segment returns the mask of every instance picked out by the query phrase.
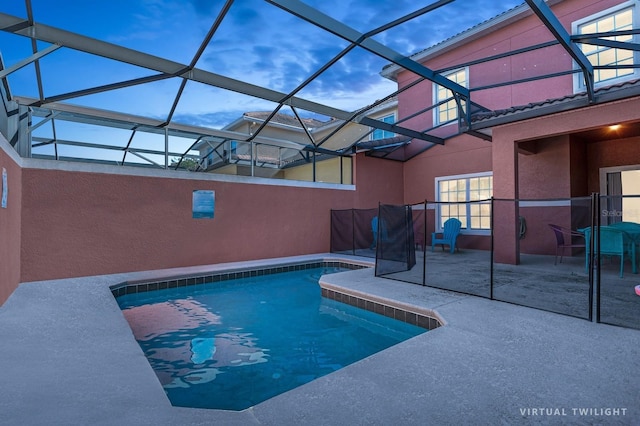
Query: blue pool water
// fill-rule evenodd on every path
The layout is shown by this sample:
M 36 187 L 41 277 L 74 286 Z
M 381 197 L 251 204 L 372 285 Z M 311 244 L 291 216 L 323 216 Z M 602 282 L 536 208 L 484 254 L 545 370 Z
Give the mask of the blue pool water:
M 219 282 L 214 284 L 185 287 L 119 296 L 118 302 L 138 341 L 164 388 L 174 406 L 242 410 L 313 380 L 426 331 L 422 328 L 322 297 L 318 281 L 322 274 L 340 271 L 335 268 L 319 268 Z

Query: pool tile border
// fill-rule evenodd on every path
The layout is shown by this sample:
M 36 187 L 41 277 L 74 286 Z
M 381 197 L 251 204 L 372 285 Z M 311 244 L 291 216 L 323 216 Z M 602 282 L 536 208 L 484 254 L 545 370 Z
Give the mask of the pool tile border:
M 388 304 L 378 302 L 332 290 L 326 288 L 322 288 L 322 296 L 363 309 L 418 326 L 428 330 L 432 330 L 441 326 L 440 320 L 434 317 L 420 313 L 410 311 L 405 308 L 395 307 Z
M 445 321 L 434 311 L 404 304 L 393 300 L 381 298 L 325 283 L 320 282 L 322 296 L 363 309 L 377 313 L 385 316 L 430 330 L 435 329 L 444 325 Z
M 151 291 L 215 283 L 225 281 L 301 270 L 323 267 L 338 267 L 346 269 L 361 269 L 369 267 L 369 266 L 341 261 L 335 261 L 324 260 L 318 261 L 246 269 L 221 271 L 195 275 L 171 277 L 158 280 L 130 281 L 120 283 L 110 286 L 111 293 L 116 298 L 124 295 L 140 293 Z
M 254 277 L 322 267 L 336 267 L 353 270 L 368 268 L 371 266 L 343 261 L 320 260 L 315 261 L 236 270 L 230 270 L 193 275 L 168 277 L 158 280 L 128 281 L 110 286 L 111 294 L 116 298 L 124 295 L 141 293 L 152 291 L 216 283 L 230 280 Z M 445 323 L 434 314 L 417 312 L 389 301 L 371 300 L 365 296 L 355 295 L 333 289 L 328 289 L 321 283 L 321 296 L 373 312 L 430 330 L 440 327 Z

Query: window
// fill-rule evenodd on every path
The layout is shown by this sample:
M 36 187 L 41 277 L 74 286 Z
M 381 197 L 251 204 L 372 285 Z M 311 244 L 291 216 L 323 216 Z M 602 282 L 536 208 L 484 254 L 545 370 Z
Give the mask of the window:
M 458 117 L 458 106 L 453 96 L 452 91 L 434 83 L 434 104 L 439 104 L 440 102 L 447 101 L 435 108 L 434 113 L 434 122 L 436 125 L 443 124 L 456 120 Z M 447 74 L 442 75 L 464 87 L 468 87 L 467 68 L 451 72 Z
M 375 129 L 371 136 L 371 140 L 375 140 L 389 138 L 396 136 L 394 133 L 384 130 L 379 129 Z M 391 124 L 395 123 L 395 115 L 391 114 L 377 119 L 377 120 L 387 123 Z
M 634 22 L 635 0 L 604 11 L 597 15 L 584 19 L 573 24 L 573 32 L 579 34 L 591 34 L 630 30 L 634 28 Z M 580 44 L 581 50 L 593 66 L 611 66 L 634 65 L 634 51 L 616 48 L 586 44 Z M 617 79 L 627 79 L 634 76 L 637 72 L 632 68 L 613 68 L 609 69 L 594 69 L 594 82 L 612 84 Z M 633 35 L 619 35 L 617 36 L 605 37 L 602 39 L 622 42 L 633 42 Z M 576 91 L 584 90 L 584 82 L 581 74 L 576 74 Z
M 640 223 L 640 189 L 640 165 L 610 167 L 600 169 L 601 193 L 609 196 L 602 201 L 603 224 L 609 224 L 623 221 Z
M 438 229 L 442 229 L 445 221 L 452 217 L 461 220 L 462 228 L 473 231 L 490 231 L 491 207 L 490 199 L 492 195 L 492 176 L 491 172 L 476 174 L 436 178 L 436 191 L 438 204 L 437 215 Z

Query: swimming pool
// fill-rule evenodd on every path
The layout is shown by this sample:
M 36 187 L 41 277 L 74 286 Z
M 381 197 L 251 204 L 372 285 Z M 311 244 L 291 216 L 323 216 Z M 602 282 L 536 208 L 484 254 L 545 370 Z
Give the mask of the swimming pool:
M 339 268 L 320 267 L 311 269 L 222 281 L 209 284 L 143 292 L 119 296 L 117 300 L 135 336 L 174 406 L 242 410 L 313 380 L 426 331 L 426 329 L 322 297 L 318 281 L 322 274 L 340 272 Z

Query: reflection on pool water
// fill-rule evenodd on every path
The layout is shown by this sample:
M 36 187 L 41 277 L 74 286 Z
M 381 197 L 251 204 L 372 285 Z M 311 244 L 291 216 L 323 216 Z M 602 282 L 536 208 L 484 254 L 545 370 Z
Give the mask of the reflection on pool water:
M 422 328 L 321 297 L 318 280 L 321 275 L 341 271 L 336 268 L 318 268 L 219 282 L 214 284 L 185 287 L 120 296 L 117 300 L 137 339 L 174 406 L 242 410 L 313 380 L 426 331 Z

